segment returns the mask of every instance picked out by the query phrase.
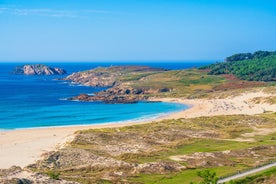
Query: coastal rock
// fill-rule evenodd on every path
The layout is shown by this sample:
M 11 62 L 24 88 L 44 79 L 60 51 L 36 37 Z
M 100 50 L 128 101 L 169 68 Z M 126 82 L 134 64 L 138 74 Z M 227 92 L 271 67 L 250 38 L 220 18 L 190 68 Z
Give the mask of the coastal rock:
M 26 75 L 62 75 L 67 73 L 64 69 L 60 68 L 55 68 L 40 64 L 31 64 L 33 65 L 29 65 L 17 66 L 12 72 L 13 74 Z
M 81 94 L 77 96 L 69 98 L 67 99 L 69 100 L 73 100 L 91 102 L 101 102 L 113 104 L 122 103 L 136 103 L 140 101 L 144 101 L 148 100 L 148 96 L 146 95 L 157 93 L 166 92 L 170 90 L 164 88 L 160 89 L 156 89 L 154 90 L 150 88 L 133 88 L 129 87 L 125 88 L 122 86 L 118 86 L 102 91 L 101 91 L 92 96 L 91 96 L 87 94 Z
M 79 83 L 86 86 L 101 87 L 112 87 L 114 86 L 122 83 L 122 81 L 137 80 L 141 77 L 152 74 L 157 72 L 166 71 L 165 69 L 146 67 L 148 66 L 111 66 L 113 67 L 109 67 L 105 68 L 101 67 L 94 69 L 81 72 L 77 72 L 70 75 L 65 78 L 64 79 L 64 80 L 68 80 L 73 82 L 75 83 Z M 143 75 L 140 74 L 143 73 Z M 132 77 L 133 74 L 133 79 Z
M 110 104 L 114 104 L 123 103 L 125 104 L 130 103 L 137 103 L 137 102 L 146 100 L 147 98 L 143 96 L 127 95 L 119 96 L 115 94 L 113 95 L 99 95 L 91 96 L 87 94 L 80 94 L 79 96 L 68 98 L 68 100 L 86 101 L 87 102 L 102 102 Z
M 79 83 L 83 85 L 89 86 L 100 87 L 110 87 L 109 89 L 99 92 L 92 96 L 85 94 L 81 94 L 74 97 L 68 98 L 68 100 L 73 100 L 93 102 L 98 101 L 106 103 L 135 103 L 147 100 L 149 95 L 152 94 L 170 92 L 172 89 L 164 87 L 160 88 L 146 86 L 148 87 L 135 87 L 134 84 L 140 80 L 144 80 L 145 77 L 154 74 L 167 71 L 163 69 L 141 66 L 115 66 L 117 67 L 99 68 L 82 72 L 78 72 L 68 76 L 63 80 L 69 80 L 75 83 Z
M 87 94 L 81 94 L 77 96 L 69 98 L 67 99 L 69 100 L 73 100 L 91 102 L 101 102 L 113 104 L 122 103 L 136 103 L 140 101 L 144 101 L 148 100 L 148 96 L 147 95 L 156 93 L 160 93 L 169 91 L 171 89 L 164 88 L 160 89 L 142 88 L 130 88 L 132 87 L 125 88 L 121 86 L 117 86 L 97 93 L 95 95 L 91 96 Z

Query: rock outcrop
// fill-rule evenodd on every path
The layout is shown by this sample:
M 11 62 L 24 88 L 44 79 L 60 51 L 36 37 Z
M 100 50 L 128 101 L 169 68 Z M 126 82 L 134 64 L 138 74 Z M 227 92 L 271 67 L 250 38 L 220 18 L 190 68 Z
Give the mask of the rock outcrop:
M 92 102 L 98 102 L 96 101 L 113 104 L 122 103 L 136 103 L 140 101 L 144 101 L 148 100 L 148 95 L 151 94 L 155 93 L 166 92 L 170 90 L 165 88 L 160 89 L 156 89 L 154 90 L 150 88 L 134 88 L 128 87 L 128 88 L 121 86 L 117 86 L 112 88 L 99 92 L 94 95 L 82 94 L 79 95 L 74 97 L 68 98 L 68 100 L 74 100 Z
M 101 67 L 94 69 L 81 72 L 77 72 L 70 75 L 63 79 L 67 80 L 87 86 L 100 87 L 111 87 L 119 84 L 123 81 L 131 80 L 131 75 L 136 74 L 134 75 L 138 78 L 135 79 L 139 79 L 139 74 L 143 73 L 144 74 L 140 76 L 148 75 L 157 72 L 165 71 L 165 69 L 146 67 L 148 66 L 112 66 L 114 67 L 103 68 Z
M 85 94 L 81 94 L 74 97 L 68 98 L 68 100 L 73 100 L 94 102 L 98 101 L 106 103 L 136 103 L 140 101 L 144 101 L 148 99 L 147 95 L 151 94 L 171 91 L 167 88 L 157 88 L 145 87 L 141 88 L 137 87 L 133 87 L 132 83 L 133 84 L 147 76 L 157 73 L 167 71 L 163 69 L 140 66 L 115 66 L 117 67 L 99 68 L 82 72 L 78 72 L 68 76 L 63 80 L 69 80 L 75 83 L 79 83 L 83 85 L 89 86 L 100 87 L 109 87 L 109 89 L 99 92 L 92 96 Z
M 110 95 L 106 96 L 100 95 L 91 96 L 87 94 L 80 94 L 79 96 L 68 98 L 68 100 L 73 100 L 91 102 L 102 102 L 110 104 L 114 104 L 123 103 L 125 104 L 130 103 L 137 103 L 137 102 L 146 100 L 147 98 L 143 96 L 128 95 L 122 96 L 114 95 Z
M 64 69 L 60 68 L 56 68 L 47 66 L 46 65 L 38 64 L 31 64 L 33 65 L 29 65 L 17 66 L 12 72 L 13 74 L 24 75 L 62 75 L 67 73 Z

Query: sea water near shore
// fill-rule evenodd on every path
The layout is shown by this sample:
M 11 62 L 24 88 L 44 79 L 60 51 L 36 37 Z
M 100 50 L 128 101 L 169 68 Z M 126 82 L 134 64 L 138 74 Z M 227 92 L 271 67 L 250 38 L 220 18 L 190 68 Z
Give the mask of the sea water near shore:
M 68 97 L 76 96 L 81 93 L 86 93 L 91 94 L 104 89 L 77 85 L 66 81 L 54 80 L 56 78 L 61 78 L 66 76 L 31 76 L 15 75 L 9 74 L 15 66 L 22 65 L 28 63 L 0 63 L 0 130 L 4 130 L 26 128 L 32 128 L 58 126 L 83 125 L 109 123 L 128 121 L 141 121 L 158 117 L 168 113 L 184 110 L 189 107 L 182 104 L 174 103 L 148 103 L 126 104 L 108 104 L 70 101 L 64 100 Z M 130 65 L 129 63 L 44 63 L 50 66 L 61 67 L 65 69 L 69 74 L 74 72 L 86 70 L 101 66 Z M 142 65 L 172 69 L 182 69 L 205 65 L 211 62 L 180 63 L 162 63 L 131 63 L 131 65 Z

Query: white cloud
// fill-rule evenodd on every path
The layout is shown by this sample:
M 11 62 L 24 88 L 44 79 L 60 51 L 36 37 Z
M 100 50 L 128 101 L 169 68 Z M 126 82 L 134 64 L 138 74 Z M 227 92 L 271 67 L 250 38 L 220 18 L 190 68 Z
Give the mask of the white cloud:
M 93 13 L 106 14 L 112 13 L 110 11 L 102 10 L 82 10 L 82 12 Z
M 74 11 L 55 10 L 51 9 L 13 9 L 11 12 L 12 14 L 17 15 L 21 15 L 28 16 L 26 15 L 43 16 L 60 17 L 72 17 L 70 18 L 78 17 L 78 13 Z
M 4 13 L 9 14 L 20 16 L 41 16 L 65 18 L 73 18 L 88 17 L 92 15 L 93 14 L 106 14 L 111 13 L 110 11 L 102 10 L 92 10 L 94 9 L 86 10 L 65 10 L 47 9 L 42 9 L 44 8 L 38 9 L 26 9 L 14 8 L 10 8 L 0 7 L 0 13 Z

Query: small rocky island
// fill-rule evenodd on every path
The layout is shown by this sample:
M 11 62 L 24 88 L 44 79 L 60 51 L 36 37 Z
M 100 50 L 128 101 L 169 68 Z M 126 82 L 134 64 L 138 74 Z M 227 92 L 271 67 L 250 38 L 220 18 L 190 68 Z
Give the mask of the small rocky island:
M 63 79 L 68 80 L 77 83 L 88 86 L 99 87 L 108 87 L 108 89 L 99 92 L 92 96 L 87 94 L 81 94 L 78 96 L 68 98 L 68 100 L 73 100 L 94 102 L 115 103 L 136 103 L 140 101 L 144 101 L 148 99 L 149 95 L 151 94 L 171 91 L 167 88 L 160 88 L 152 86 L 135 86 L 139 81 L 143 81 L 147 77 L 151 75 L 161 73 L 167 71 L 167 70 L 159 68 L 155 68 L 144 66 L 114 66 L 105 68 L 101 67 L 94 69 L 86 71 L 74 73 Z
M 63 69 L 61 68 L 51 67 L 41 64 L 33 64 L 29 65 L 17 66 L 12 72 L 12 74 L 21 75 L 62 75 L 68 73 Z

